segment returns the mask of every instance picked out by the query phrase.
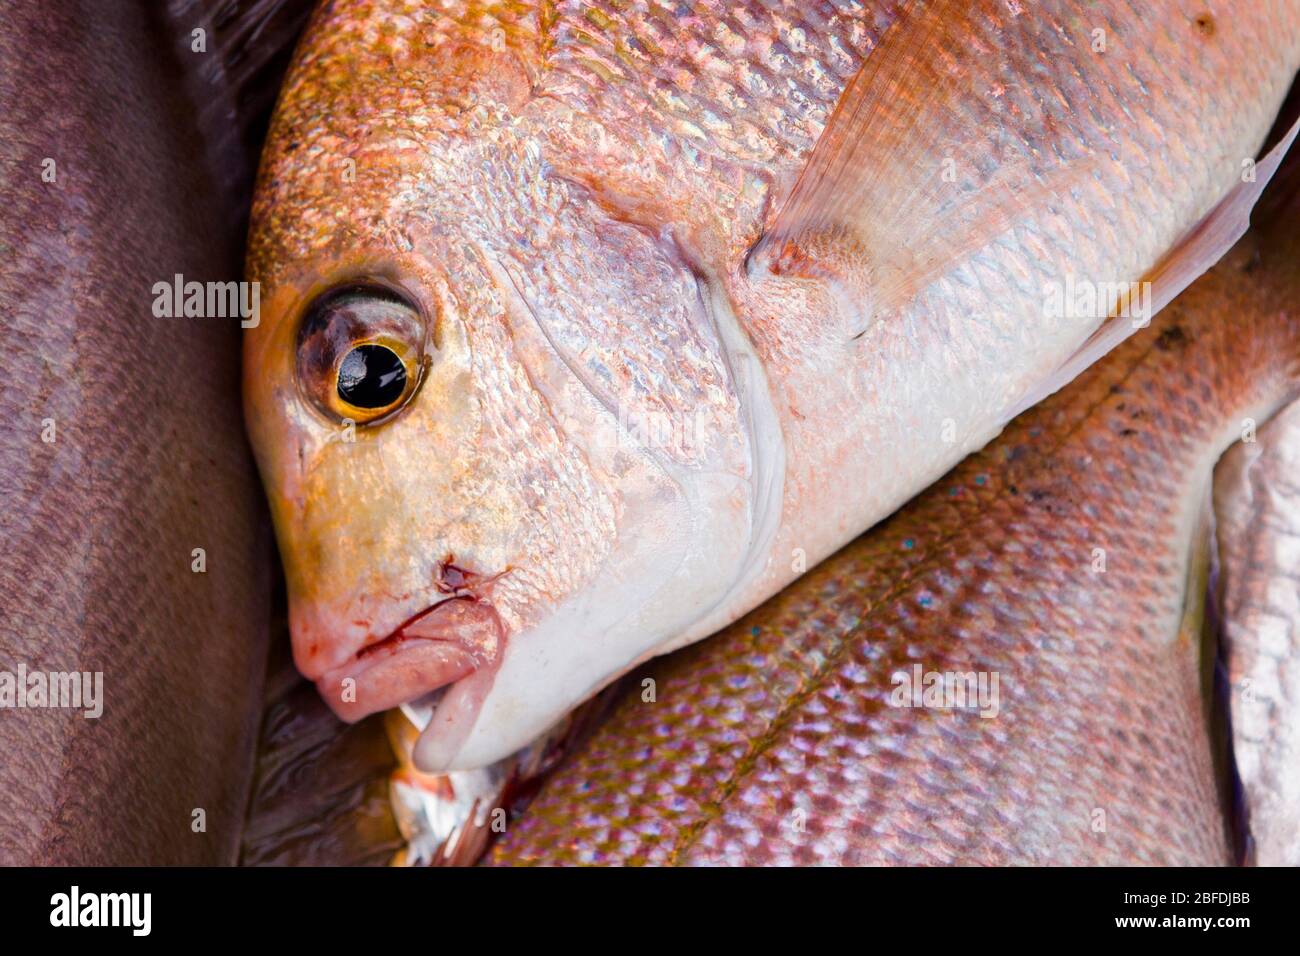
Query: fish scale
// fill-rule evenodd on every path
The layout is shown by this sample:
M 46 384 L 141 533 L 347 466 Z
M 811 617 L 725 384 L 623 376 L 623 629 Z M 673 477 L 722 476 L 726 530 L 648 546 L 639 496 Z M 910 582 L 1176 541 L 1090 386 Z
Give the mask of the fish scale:
M 1226 195 L 1247 192 L 1243 177 L 1300 62 L 1300 4 L 1004 2 L 423 4 L 406 0 L 343 0 L 320 7 L 298 47 L 270 131 L 251 217 L 248 271 L 263 289 L 263 322 L 246 339 L 246 414 L 285 559 L 296 660 L 328 696 L 361 653 L 434 604 L 433 566 L 449 553 L 485 576 L 505 571 L 490 605 L 506 635 L 498 667 L 455 678 L 389 661 L 380 693 L 348 714 L 448 687 L 414 755 L 423 771 L 474 769 L 510 755 L 628 669 L 726 626 L 888 514 L 988 440 L 1030 399 L 1060 386 L 1094 355 L 1110 302 L 1079 315 L 1053 315 L 1044 292 L 1076 276 L 1101 285 L 1140 280 L 1158 266 L 1157 297 L 1173 292 L 1221 254 L 1187 242 Z M 376 278 L 401 285 L 424 336 L 425 371 L 398 409 L 336 442 L 337 410 L 305 405 L 296 354 L 304 309 L 339 283 Z M 328 380 L 311 383 L 311 395 L 330 397 Z
M 249 700 L 260 688 L 271 564 L 264 509 L 239 419 L 239 320 L 158 318 L 155 282 L 232 279 L 238 270 L 238 207 L 250 184 L 254 156 L 242 140 L 257 111 L 256 97 L 236 97 L 249 77 L 275 75 L 262 50 L 247 49 L 238 81 L 221 66 L 231 49 L 215 41 L 204 58 L 190 56 L 191 29 L 213 25 L 204 5 L 122 4 L 92 10 L 81 2 L 0 5 L 0 312 L 5 316 L 0 336 L 0 492 L 6 505 L 0 524 L 0 742 L 0 866 L 210 865 L 234 862 L 258 723 Z M 14 709 L 12 671 L 101 674 L 103 714 L 85 720 L 77 710 Z
M 1292 307 L 1300 291 L 1293 220 L 1269 236 L 1254 233 L 1144 331 L 1062 393 L 1015 421 L 1003 436 L 892 518 L 713 639 L 641 668 L 602 729 L 549 783 L 490 856 L 492 864 L 545 863 L 1072 863 L 1223 864 L 1231 860 L 1203 695 L 1199 633 L 1182 620 L 1197 588 L 1189 557 L 1214 462 L 1251 416 L 1261 422 L 1300 388 L 1300 318 Z M 1000 713 L 989 720 L 972 711 L 891 707 L 892 675 L 917 663 L 929 670 L 1000 673 Z M 1097 546 L 1105 549 L 1105 572 L 1092 572 Z M 655 702 L 642 700 L 643 681 L 655 681 Z

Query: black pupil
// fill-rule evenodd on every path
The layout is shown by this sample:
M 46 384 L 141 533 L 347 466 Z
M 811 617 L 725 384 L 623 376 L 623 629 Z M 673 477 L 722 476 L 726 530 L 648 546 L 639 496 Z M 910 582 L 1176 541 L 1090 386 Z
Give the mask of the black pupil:
M 406 371 L 398 354 L 383 345 L 365 344 L 353 348 L 344 358 L 339 371 L 337 390 L 341 398 L 356 407 L 371 409 L 383 408 L 395 402 L 404 392 L 406 381 Z

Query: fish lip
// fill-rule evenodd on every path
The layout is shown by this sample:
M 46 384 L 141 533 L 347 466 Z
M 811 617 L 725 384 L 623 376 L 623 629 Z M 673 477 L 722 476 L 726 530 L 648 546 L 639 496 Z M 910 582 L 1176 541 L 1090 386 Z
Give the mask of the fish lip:
M 459 640 L 408 633 L 417 626 L 435 624 L 439 615 L 445 615 L 459 602 L 477 603 L 473 597 L 448 596 L 410 617 L 386 636 L 363 646 L 347 661 L 327 671 L 314 681 L 318 692 L 330 708 L 345 722 L 352 723 L 373 713 L 408 703 L 471 675 L 486 663 L 479 648 L 470 647 Z M 342 682 L 350 679 L 354 682 L 349 689 Z

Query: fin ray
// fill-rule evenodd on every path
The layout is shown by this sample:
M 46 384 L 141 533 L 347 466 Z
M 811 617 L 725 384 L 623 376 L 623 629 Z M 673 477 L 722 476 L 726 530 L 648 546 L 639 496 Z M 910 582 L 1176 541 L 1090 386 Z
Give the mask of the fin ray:
M 992 15 L 955 0 L 909 0 L 845 89 L 794 188 L 749 258 L 750 269 L 766 266 L 777 274 L 852 274 L 873 298 L 863 309 L 877 311 L 901 305 L 955 262 L 990 242 L 1025 214 L 1072 187 L 1088 174 L 1088 162 L 1066 162 L 1007 133 L 1027 121 L 997 124 L 997 116 L 1032 101 L 1033 80 L 1015 65 L 1027 62 L 1048 24 L 1012 5 Z M 933 169 L 922 168 L 907 157 L 936 159 Z M 1013 88 L 1030 94 L 1030 100 L 1007 95 Z

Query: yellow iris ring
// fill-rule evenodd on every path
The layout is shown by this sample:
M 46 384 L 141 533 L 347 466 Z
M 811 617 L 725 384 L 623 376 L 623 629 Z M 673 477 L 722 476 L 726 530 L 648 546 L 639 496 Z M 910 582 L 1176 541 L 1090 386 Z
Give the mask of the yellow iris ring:
M 369 424 L 391 413 L 402 406 L 409 398 L 418 385 L 421 372 L 417 349 L 409 343 L 395 337 L 381 333 L 356 340 L 336 357 L 332 370 L 334 387 L 329 391 L 329 403 L 333 411 L 342 419 L 349 419 L 359 424 Z M 354 405 L 342 398 L 338 391 L 337 384 L 343 361 L 351 351 L 365 345 L 379 345 L 393 352 L 401 362 L 406 373 L 405 385 L 400 395 L 387 405 L 376 408 L 366 408 Z

